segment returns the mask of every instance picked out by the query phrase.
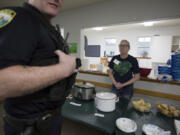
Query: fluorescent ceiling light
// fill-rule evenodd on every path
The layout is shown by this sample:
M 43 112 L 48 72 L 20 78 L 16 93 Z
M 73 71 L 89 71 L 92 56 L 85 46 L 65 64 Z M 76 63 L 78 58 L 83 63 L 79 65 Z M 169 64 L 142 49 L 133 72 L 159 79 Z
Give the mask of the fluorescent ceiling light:
M 92 28 L 94 29 L 92 30 L 101 31 L 105 28 L 101 27 L 96 27 L 94 28 Z
M 147 27 L 149 26 L 153 26 L 154 24 L 154 22 L 144 22 L 143 25 Z

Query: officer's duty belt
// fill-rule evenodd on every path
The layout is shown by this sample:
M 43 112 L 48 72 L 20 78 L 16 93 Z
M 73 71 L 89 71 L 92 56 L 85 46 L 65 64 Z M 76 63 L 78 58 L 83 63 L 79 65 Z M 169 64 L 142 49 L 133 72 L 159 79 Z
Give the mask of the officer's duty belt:
M 42 114 L 41 113 L 39 117 L 37 117 L 30 119 L 19 119 L 9 115 L 10 114 L 5 113 L 5 114 L 4 118 L 7 123 L 8 121 L 8 124 L 12 126 L 17 128 L 24 129 L 25 127 L 34 125 L 38 122 L 36 121 L 42 120 L 46 120 L 51 117 L 53 116 L 57 116 L 60 115 L 61 110 L 60 107 L 59 108 L 52 111 L 46 112 Z

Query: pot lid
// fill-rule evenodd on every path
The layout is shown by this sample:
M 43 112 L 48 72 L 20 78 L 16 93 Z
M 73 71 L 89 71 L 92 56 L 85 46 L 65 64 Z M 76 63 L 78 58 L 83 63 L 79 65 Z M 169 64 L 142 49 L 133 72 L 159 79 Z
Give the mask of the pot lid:
M 116 95 L 114 93 L 108 92 L 99 92 L 101 93 L 96 93 L 96 97 L 101 99 L 105 99 L 108 100 L 116 98 Z
M 83 88 L 92 88 L 96 87 L 92 84 L 87 82 L 82 82 L 78 83 L 75 83 L 75 86 Z

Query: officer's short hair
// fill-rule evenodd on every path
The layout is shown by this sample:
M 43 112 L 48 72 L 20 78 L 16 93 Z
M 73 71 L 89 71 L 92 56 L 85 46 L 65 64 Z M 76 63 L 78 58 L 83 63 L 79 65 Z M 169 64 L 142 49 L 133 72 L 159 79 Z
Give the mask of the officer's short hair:
M 119 46 L 120 46 L 122 42 L 126 42 L 129 49 L 130 47 L 130 42 L 127 40 L 123 39 L 122 41 L 121 39 Z

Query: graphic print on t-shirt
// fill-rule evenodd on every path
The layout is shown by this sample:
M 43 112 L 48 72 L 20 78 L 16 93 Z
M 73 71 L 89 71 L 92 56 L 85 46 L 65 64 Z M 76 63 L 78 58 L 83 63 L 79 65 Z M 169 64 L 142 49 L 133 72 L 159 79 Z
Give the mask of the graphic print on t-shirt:
M 126 72 L 127 74 L 130 69 L 131 69 L 132 65 L 129 61 L 122 61 L 118 64 L 114 64 L 114 70 L 119 73 L 120 76 L 122 76 L 126 74 Z

